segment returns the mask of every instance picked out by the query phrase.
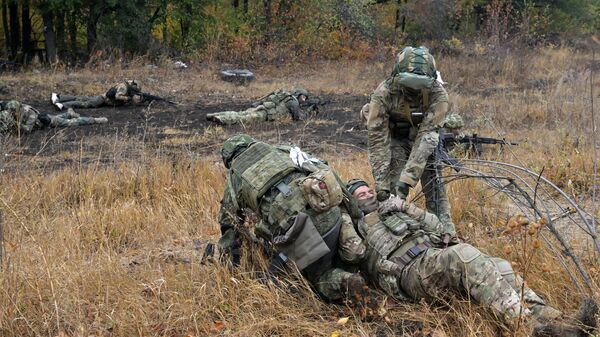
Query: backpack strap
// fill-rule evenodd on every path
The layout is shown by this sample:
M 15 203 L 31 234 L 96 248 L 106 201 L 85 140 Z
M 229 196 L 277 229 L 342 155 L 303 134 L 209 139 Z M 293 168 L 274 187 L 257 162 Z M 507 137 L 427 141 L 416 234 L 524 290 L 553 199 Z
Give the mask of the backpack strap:
M 424 88 L 422 89 L 421 90 L 423 106 L 423 111 L 427 111 L 429 108 L 429 89 Z
M 405 118 L 413 127 L 415 126 L 413 122 L 410 108 L 410 104 L 405 99 L 403 102 L 403 109 L 405 117 Z

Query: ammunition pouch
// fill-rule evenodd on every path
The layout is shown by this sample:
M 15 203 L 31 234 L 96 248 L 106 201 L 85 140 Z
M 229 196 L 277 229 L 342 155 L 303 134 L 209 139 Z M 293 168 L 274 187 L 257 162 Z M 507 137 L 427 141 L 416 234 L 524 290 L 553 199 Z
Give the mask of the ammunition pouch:
M 393 254 L 389 259 L 389 260 L 399 266 L 399 269 L 403 269 L 407 265 L 415 258 L 433 246 L 433 245 L 427 236 L 423 235 L 419 235 L 408 241 L 400 246 Z
M 301 212 L 296 215 L 294 223 L 285 234 L 274 238 L 273 242 L 277 249 L 295 262 L 297 266 L 300 270 L 304 270 L 312 264 L 319 260 L 315 267 L 322 268 L 324 264 L 330 263 L 336 250 L 337 240 L 341 226 L 341 219 L 326 233 L 322 236 L 319 232 L 308 214 Z

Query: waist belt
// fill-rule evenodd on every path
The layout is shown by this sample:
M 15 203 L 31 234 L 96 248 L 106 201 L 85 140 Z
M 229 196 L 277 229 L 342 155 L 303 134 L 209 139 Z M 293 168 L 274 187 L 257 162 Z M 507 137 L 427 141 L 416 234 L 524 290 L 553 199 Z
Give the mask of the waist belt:
M 397 264 L 401 269 L 408 265 L 411 261 L 417 257 L 425 251 L 434 245 L 429 241 L 425 241 L 416 245 L 412 247 L 402 256 L 393 258 L 393 262 Z

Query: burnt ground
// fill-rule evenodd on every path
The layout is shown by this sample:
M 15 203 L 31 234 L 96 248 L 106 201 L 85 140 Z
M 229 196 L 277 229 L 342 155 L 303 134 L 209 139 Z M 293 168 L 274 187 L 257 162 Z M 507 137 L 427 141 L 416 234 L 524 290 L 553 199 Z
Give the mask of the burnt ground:
M 243 132 L 263 140 L 279 143 L 292 143 L 316 154 L 327 149 L 339 151 L 338 146 L 345 149 L 366 148 L 366 131 L 359 123 L 358 117 L 360 108 L 368 99 L 363 96 L 341 95 L 320 95 L 328 103 L 320 107 L 319 114 L 302 123 L 289 120 L 248 125 L 222 126 L 206 120 L 206 114 L 226 110 L 242 110 L 251 105 L 252 100 L 232 99 L 220 93 L 202 96 L 198 101 L 177 106 L 156 102 L 148 106 L 105 107 L 96 109 L 80 109 L 76 111 L 84 116 L 107 117 L 109 122 L 103 125 L 38 130 L 19 139 L 13 136 L 4 140 L 3 157 L 0 161 L 0 169 L 9 170 L 24 156 L 33 158 L 30 162 L 44 168 L 53 168 L 91 163 L 109 164 L 137 156 L 149 149 L 163 154 L 188 153 L 194 156 L 218 155 L 222 141 L 234 133 Z M 54 113 L 54 107 L 48 102 L 27 102 L 40 110 Z

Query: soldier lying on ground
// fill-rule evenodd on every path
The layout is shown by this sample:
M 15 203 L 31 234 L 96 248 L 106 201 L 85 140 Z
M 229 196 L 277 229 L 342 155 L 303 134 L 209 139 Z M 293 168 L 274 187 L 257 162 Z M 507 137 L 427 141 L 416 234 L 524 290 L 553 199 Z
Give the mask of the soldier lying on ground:
M 593 331 L 596 323 L 597 304 L 591 300 L 585 300 L 573 322 L 564 318 L 560 311 L 550 306 L 532 290 L 525 285 L 521 277 L 513 271 L 510 263 L 504 259 L 488 256 L 469 244 L 461 243 L 448 246 L 442 243 L 443 225 L 437 217 L 398 197 L 393 197 L 382 202 L 378 202 L 375 195 L 365 181 L 354 179 L 348 182 L 347 189 L 357 201 L 365 216 L 359 223 L 358 230 L 366 247 L 366 253 L 360 268 L 367 276 L 368 280 L 389 295 L 401 300 L 433 299 L 445 296 L 449 291 L 457 294 L 466 295 L 480 304 L 493 310 L 496 314 L 510 322 L 522 315 L 527 319 L 534 336 L 584 337 Z
M 226 111 L 214 113 L 210 113 L 206 115 L 207 120 L 216 122 L 220 124 L 229 125 L 241 123 L 244 124 L 248 123 L 279 120 L 289 116 L 295 121 L 304 120 L 310 115 L 316 113 L 318 109 L 319 102 L 309 101 L 309 95 L 307 91 L 303 89 L 299 89 L 291 93 L 282 89 L 272 92 L 260 100 L 252 104 L 252 107 L 242 111 Z
M 96 96 L 77 96 L 52 93 L 51 101 L 60 111 L 64 108 L 96 108 L 104 106 L 120 106 L 133 103 L 134 104 L 142 103 L 144 99 L 141 95 L 141 84 L 136 80 L 127 80 L 112 87 L 104 94 Z
M 88 117 L 82 117 L 69 108 L 67 112 L 56 115 L 40 112 L 27 104 L 23 104 L 14 100 L 6 102 L 0 102 L 0 133 L 16 132 L 20 129 L 20 132 L 28 133 L 36 129 L 40 129 L 48 127 L 59 127 L 76 126 L 107 123 L 107 118 L 103 117 L 98 118 Z
M 338 176 L 324 163 L 305 154 L 297 148 L 277 147 L 258 141 L 247 135 L 240 134 L 232 137 L 225 142 L 221 153 L 225 166 L 229 169 L 219 216 L 219 221 L 222 235 L 219 241 L 220 251 L 231 259 L 234 265 L 239 264 L 242 232 L 246 211 L 253 213 L 261 220 L 254 227 L 255 235 L 274 247 L 276 252 L 271 264 L 292 260 L 318 292 L 328 300 L 341 299 L 349 290 L 353 292 L 359 291 L 366 282 L 359 274 L 347 272 L 336 266 L 334 258 L 338 249 L 338 237 L 348 230 L 354 231 L 350 214 L 359 217 L 361 212 L 350 202 L 349 193 L 344 200 L 345 188 L 340 185 Z

